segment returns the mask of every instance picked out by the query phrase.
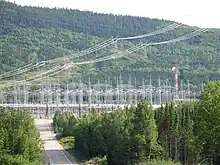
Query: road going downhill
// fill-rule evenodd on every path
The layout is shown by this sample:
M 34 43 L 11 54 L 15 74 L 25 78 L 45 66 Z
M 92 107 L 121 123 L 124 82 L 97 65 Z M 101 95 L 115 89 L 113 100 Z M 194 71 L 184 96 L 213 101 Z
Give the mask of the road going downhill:
M 78 164 L 72 155 L 71 155 L 63 149 L 63 148 L 59 143 L 55 137 L 55 134 L 53 133 L 51 123 L 52 125 L 52 120 L 44 119 L 36 119 L 35 121 L 38 131 L 39 129 L 41 139 L 42 139 L 44 143 L 45 157 L 47 163 L 51 162 L 49 163 L 52 165 L 78 165 Z

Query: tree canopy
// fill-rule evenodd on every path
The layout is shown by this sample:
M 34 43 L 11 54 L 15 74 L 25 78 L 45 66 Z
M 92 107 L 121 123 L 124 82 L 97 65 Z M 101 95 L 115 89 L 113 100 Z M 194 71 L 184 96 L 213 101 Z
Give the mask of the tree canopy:
M 135 107 L 115 110 L 109 113 L 104 111 L 99 113 L 94 110 L 89 114 L 81 118 L 77 119 L 71 113 L 59 112 L 56 113 L 53 121 L 55 127 L 62 137 L 70 136 L 74 138 L 72 145 L 73 150 L 80 153 L 87 160 L 98 157 L 106 157 L 106 164 L 119 164 L 119 165 L 140 163 L 142 162 L 153 163 L 156 159 L 160 165 L 159 160 L 167 161 L 171 160 L 176 163 L 197 165 L 204 163 L 216 165 L 220 163 L 220 129 L 219 105 L 220 101 L 220 82 L 208 82 L 204 88 L 201 99 L 196 102 L 168 103 L 153 111 L 150 104 L 145 99 Z
M 3 165 L 39 165 L 43 164 L 43 154 L 42 150 L 43 148 L 42 143 L 40 139 L 39 133 L 36 128 L 35 125 L 34 120 L 31 116 L 27 110 L 19 110 L 21 111 L 9 110 L 9 108 L 6 112 L 4 109 L 0 109 L 0 160 Z
M 0 7 L 1 23 L 0 25 L 1 59 L 0 72 L 2 73 L 19 67 L 29 63 L 56 58 L 87 48 L 111 37 L 125 37 L 143 34 L 149 32 L 151 32 L 174 22 L 163 20 L 139 17 L 103 14 L 67 9 L 33 7 L 21 6 L 11 3 L 0 1 Z M 125 59 L 119 59 L 93 64 L 85 65 L 71 71 L 72 76 L 81 76 L 83 81 L 87 81 L 89 75 L 93 80 L 102 79 L 121 75 L 125 82 L 130 77 L 136 77 L 139 86 L 143 79 L 147 79 L 151 76 L 155 85 L 160 74 L 161 80 L 169 78 L 172 79 L 172 73 L 171 69 L 174 62 L 178 61 L 180 65 L 180 79 L 184 82 L 190 80 L 196 85 L 201 85 L 202 82 L 209 80 L 215 80 L 219 77 L 220 73 L 218 65 L 220 61 L 220 31 L 217 29 L 209 29 L 209 31 L 186 41 L 172 44 L 156 46 L 150 46 L 143 50 L 138 51 L 129 57 L 133 60 Z M 141 42 L 159 42 L 178 37 L 193 31 L 196 28 L 183 25 L 180 28 L 160 35 L 149 37 L 145 39 L 118 43 L 116 49 L 122 51 Z M 86 60 L 103 55 L 106 56 L 116 48 L 113 46 L 86 56 L 82 58 Z M 47 68 L 42 69 L 47 71 Z

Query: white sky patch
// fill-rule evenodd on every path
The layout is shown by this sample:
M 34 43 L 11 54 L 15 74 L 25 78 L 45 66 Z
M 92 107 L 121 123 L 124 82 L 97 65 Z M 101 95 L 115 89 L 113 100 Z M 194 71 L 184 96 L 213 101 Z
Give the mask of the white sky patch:
M 185 24 L 207 28 L 220 28 L 220 11 L 218 11 L 220 4 L 220 0 L 159 0 L 15 0 L 16 4 L 46 7 L 60 7 L 76 9 L 83 10 L 87 10 L 96 12 L 117 14 L 128 15 L 139 16 L 169 20 L 180 22 Z M 14 0 L 8 0 L 12 2 Z

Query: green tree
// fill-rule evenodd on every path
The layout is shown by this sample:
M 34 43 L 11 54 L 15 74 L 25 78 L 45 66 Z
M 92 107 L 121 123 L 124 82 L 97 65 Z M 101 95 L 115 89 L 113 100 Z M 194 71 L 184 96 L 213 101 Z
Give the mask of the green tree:
M 210 81 L 205 85 L 204 90 L 202 94 L 198 112 L 197 113 L 197 129 L 198 127 L 197 134 L 199 142 L 199 143 L 202 147 L 203 158 L 210 158 L 213 162 L 215 164 L 219 164 L 220 162 L 220 133 L 220 106 L 219 101 L 220 103 L 220 82 L 214 82 Z
M 0 127 L 1 125 L 0 134 L 0 160 L 2 160 L 4 165 L 5 164 L 10 164 L 14 165 L 21 164 L 29 164 L 36 163 L 41 164 L 43 160 L 42 153 L 43 146 L 42 145 L 39 134 L 35 126 L 34 120 L 33 119 L 26 108 L 26 110 L 21 110 L 17 111 L 9 109 L 6 111 L 0 110 Z
M 139 162 L 145 159 L 155 158 L 156 157 L 161 154 L 161 149 L 157 142 L 158 134 L 156 123 L 154 117 L 154 112 L 151 106 L 148 101 L 147 102 L 146 100 L 139 103 L 135 111 L 134 112 L 132 123 L 133 123 L 133 133 L 132 131 L 133 139 L 133 149 L 135 154 L 137 154 L 137 159 Z

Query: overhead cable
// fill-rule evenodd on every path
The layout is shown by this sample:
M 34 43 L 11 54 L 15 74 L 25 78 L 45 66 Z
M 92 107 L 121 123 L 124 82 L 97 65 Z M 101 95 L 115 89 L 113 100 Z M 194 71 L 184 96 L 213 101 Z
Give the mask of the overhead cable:
M 199 29 L 189 34 L 179 37 L 175 39 L 168 40 L 163 42 L 152 43 L 144 44 L 137 46 L 132 47 L 126 50 L 125 51 L 125 52 L 118 55 L 119 54 L 115 54 L 105 57 L 103 57 L 101 58 L 88 61 L 74 63 L 70 63 L 64 67 L 58 68 L 62 70 L 59 71 L 62 71 L 68 69 L 74 66 L 81 65 L 96 63 L 118 58 L 123 57 L 124 57 L 130 54 L 147 46 L 159 45 L 173 43 L 183 41 L 199 35 L 207 31 L 206 29 Z M 58 73 L 52 73 L 53 75 Z M 32 80 L 35 81 L 35 80 L 36 79 Z M 24 80 L 27 81 L 29 80 Z M 51 76 L 50 74 L 49 76 Z M 32 77 L 31 79 L 33 79 Z
M 168 26 L 158 30 L 142 35 L 132 37 L 122 38 L 115 38 L 111 39 L 111 38 L 103 42 L 85 50 L 83 50 L 75 54 L 74 55 L 75 58 L 81 57 L 94 52 L 102 49 L 108 46 L 113 44 L 118 41 L 123 40 L 128 40 L 140 38 L 143 38 L 159 34 L 164 33 L 171 30 L 176 28 L 180 26 L 180 24 L 175 23 Z M 72 58 L 72 55 L 68 55 L 68 56 L 61 57 L 46 61 L 43 61 L 39 62 L 43 65 L 39 65 L 38 63 L 32 66 L 28 65 L 26 66 L 29 66 L 25 68 L 25 67 L 20 68 L 13 71 L 7 72 L 1 75 L 0 78 L 0 79 L 9 77 L 23 73 L 30 71 L 30 70 L 38 68 L 42 66 L 47 63 L 52 63 L 59 62 L 63 60 L 71 60 L 68 58 Z M 22 70 L 21 72 L 15 73 L 12 72 L 16 72 L 20 70 Z M 12 74 L 7 75 L 7 74 L 8 73 L 13 73 Z M 5 75 L 6 75 L 8 76 L 2 76 Z

